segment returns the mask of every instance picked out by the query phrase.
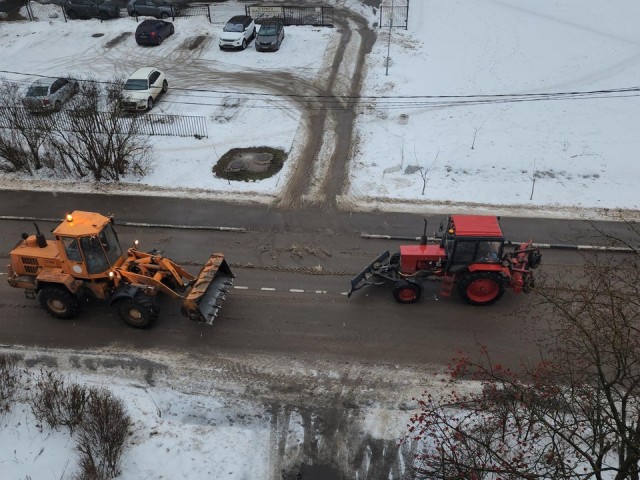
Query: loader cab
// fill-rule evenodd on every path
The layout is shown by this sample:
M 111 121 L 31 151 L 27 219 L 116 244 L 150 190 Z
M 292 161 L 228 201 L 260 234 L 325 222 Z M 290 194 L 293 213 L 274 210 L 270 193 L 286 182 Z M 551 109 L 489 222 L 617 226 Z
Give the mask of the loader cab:
M 116 233 L 113 228 L 111 218 L 94 213 L 76 211 L 66 217 L 65 221 L 53 231 L 59 246 L 60 255 L 67 265 L 67 272 L 75 277 L 91 279 L 106 278 L 108 272 L 113 266 L 117 265 L 122 257 L 122 251 Z
M 447 227 L 443 234 L 441 245 L 444 249 L 447 261 L 446 271 L 450 273 L 455 273 L 466 270 L 471 264 L 500 264 L 503 255 L 504 245 L 504 237 L 497 217 L 470 215 L 454 215 L 449 218 Z

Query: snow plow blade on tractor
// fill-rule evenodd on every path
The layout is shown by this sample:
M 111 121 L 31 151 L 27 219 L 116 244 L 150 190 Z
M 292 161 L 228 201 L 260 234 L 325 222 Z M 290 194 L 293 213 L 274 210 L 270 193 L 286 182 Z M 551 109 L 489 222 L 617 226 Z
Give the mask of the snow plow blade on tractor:
M 505 241 L 498 217 L 471 215 L 453 215 L 448 218 L 447 228 L 443 233 L 444 223 L 440 227 L 440 234 L 435 237 L 436 243 L 429 244 L 426 235 L 426 224 L 420 245 L 402 245 L 399 252 L 391 255 L 389 251 L 383 252 L 360 273 L 351 280 L 351 287 L 348 296 L 368 285 L 391 284 L 394 298 L 400 303 L 415 303 L 420 299 L 423 290 L 422 281 L 433 276 L 442 278 L 440 296 L 449 297 L 456 283 L 461 297 L 469 304 L 481 306 L 495 303 L 508 288 L 517 293 L 530 293 L 535 286 L 533 271 L 540 266 L 542 257 L 539 248 L 534 247 L 531 241 L 519 244 L 512 252 L 504 252 Z
M 11 286 L 24 289 L 28 297 L 37 297 L 42 307 L 54 317 L 66 319 L 76 316 L 83 299 L 90 297 L 105 301 L 116 308 L 124 321 L 132 327 L 143 328 L 151 326 L 159 314 L 157 298 L 161 294 L 182 302 L 181 312 L 186 318 L 203 323 L 212 324 L 233 281 L 234 276 L 222 253 L 212 255 L 197 275 L 192 275 L 181 266 L 157 252 L 140 252 L 135 245 L 123 253 L 113 226 L 113 218 L 91 212 L 75 211 L 53 231 L 54 240 L 47 240 L 36 226 L 36 235 L 23 234 L 22 239 L 11 252 L 8 281 Z

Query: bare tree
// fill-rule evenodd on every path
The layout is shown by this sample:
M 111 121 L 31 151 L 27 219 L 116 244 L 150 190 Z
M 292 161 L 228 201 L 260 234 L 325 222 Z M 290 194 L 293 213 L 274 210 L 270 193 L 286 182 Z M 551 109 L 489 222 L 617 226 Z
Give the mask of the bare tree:
M 537 288 L 537 299 L 534 314 L 548 322 L 544 334 L 539 336 L 541 360 L 534 366 L 520 366 L 517 372 L 493 362 L 490 353 L 484 348 L 477 359 L 462 354 L 451 366 L 448 394 L 440 397 L 426 395 L 420 402 L 421 411 L 412 418 L 409 436 L 425 447 L 418 456 L 419 464 L 418 473 L 427 478 L 448 479 L 638 479 L 640 458 L 640 281 L 640 255 L 636 247 L 640 242 L 640 230 L 634 222 L 626 222 L 629 229 L 628 239 L 606 237 L 606 243 L 629 247 L 626 255 L 594 254 L 586 257 L 577 277 L 568 279 L 566 275 L 545 278 Z M 461 379 L 476 379 L 478 388 L 464 390 Z
M 95 181 L 108 180 L 120 180 L 122 176 L 129 174 L 142 175 L 148 171 L 150 147 L 147 136 L 141 134 L 139 129 L 140 117 L 126 115 L 122 108 L 121 95 L 122 84 L 118 82 L 104 84 L 93 81 L 84 81 L 74 108 L 65 111 L 63 116 L 56 122 L 51 138 L 51 146 L 60 163 L 67 171 L 80 178 L 91 175 Z

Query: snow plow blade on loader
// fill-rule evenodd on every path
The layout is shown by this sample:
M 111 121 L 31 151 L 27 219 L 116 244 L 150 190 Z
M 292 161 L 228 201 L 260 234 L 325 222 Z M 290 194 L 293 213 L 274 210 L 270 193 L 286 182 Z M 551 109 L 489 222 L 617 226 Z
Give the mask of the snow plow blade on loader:
M 351 280 L 351 288 L 347 295 L 349 297 L 356 291 L 368 285 L 374 284 L 374 282 L 370 279 L 380 273 L 380 269 L 383 265 L 388 264 L 388 260 L 390 255 L 390 251 L 385 251 L 372 262 L 359 274 Z
M 183 315 L 192 320 L 208 324 L 212 324 L 221 306 L 221 302 L 225 299 L 226 295 L 233 283 L 234 276 L 231 272 L 230 268 L 222 254 L 215 254 L 210 257 L 193 282 L 191 290 L 186 296 L 182 306 L 182 311 Z

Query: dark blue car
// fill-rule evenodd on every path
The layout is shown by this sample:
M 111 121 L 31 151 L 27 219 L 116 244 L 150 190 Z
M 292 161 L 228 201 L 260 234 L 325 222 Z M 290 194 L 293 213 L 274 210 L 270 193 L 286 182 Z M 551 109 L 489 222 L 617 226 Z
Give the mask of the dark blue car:
M 163 40 L 174 33 L 174 25 L 170 22 L 159 20 L 145 20 L 139 24 L 136 30 L 135 38 L 138 45 L 160 45 Z

